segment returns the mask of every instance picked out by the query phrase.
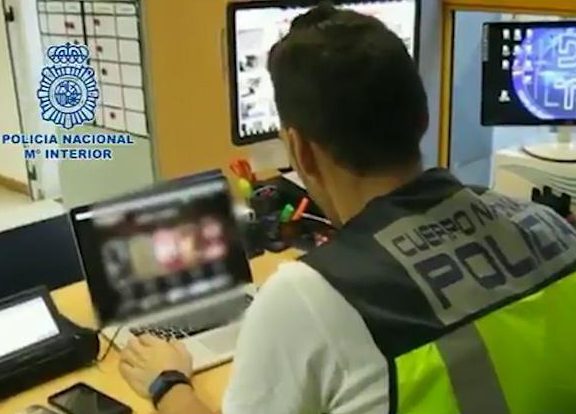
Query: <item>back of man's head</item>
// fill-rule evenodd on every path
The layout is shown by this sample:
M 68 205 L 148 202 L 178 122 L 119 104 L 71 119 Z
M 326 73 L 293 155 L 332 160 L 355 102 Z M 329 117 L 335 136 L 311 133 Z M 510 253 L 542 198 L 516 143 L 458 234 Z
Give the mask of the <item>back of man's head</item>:
M 359 174 L 380 173 L 420 161 L 419 143 L 428 126 L 428 110 L 426 94 L 415 64 L 401 39 L 376 18 L 351 11 L 337 9 L 325 3 L 294 19 L 289 34 L 272 47 L 267 65 L 274 85 L 276 103 L 283 127 L 296 129 L 304 139 L 313 141 L 328 152 L 338 164 Z

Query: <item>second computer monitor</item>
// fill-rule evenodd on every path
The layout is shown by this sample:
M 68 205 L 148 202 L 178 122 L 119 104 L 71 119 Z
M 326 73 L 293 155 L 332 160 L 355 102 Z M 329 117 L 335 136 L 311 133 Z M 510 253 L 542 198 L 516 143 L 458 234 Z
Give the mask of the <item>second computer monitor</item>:
M 484 28 L 482 100 L 482 125 L 576 125 L 576 21 L 540 22 L 514 22 L 487 23 Z
M 228 4 L 228 40 L 230 93 L 232 124 L 232 140 L 235 145 L 245 145 L 278 137 L 279 121 L 273 95 L 273 89 L 266 66 L 267 57 L 271 46 L 288 33 L 292 19 L 308 11 L 310 7 L 296 6 L 294 1 L 257 1 L 232 3 Z M 391 0 L 369 1 L 350 0 L 335 2 L 340 7 L 377 17 L 404 40 L 409 51 L 414 56 L 417 50 L 419 7 L 419 0 Z

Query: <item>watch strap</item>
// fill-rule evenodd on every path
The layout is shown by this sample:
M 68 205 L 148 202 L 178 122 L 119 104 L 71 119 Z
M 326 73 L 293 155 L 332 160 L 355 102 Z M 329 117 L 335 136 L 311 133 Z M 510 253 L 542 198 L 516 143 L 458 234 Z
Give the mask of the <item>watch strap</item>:
M 164 396 L 175 386 L 181 384 L 192 386 L 190 380 L 186 375 L 181 372 L 177 371 L 164 371 L 156 378 L 149 388 L 149 393 L 152 399 L 153 404 L 156 409 L 157 407 Z

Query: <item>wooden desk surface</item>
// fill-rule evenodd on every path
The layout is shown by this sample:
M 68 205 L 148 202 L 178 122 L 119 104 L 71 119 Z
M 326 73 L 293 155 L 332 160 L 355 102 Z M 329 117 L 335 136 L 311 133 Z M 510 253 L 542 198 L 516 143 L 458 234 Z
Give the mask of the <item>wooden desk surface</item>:
M 92 367 L 77 371 L 43 384 L 20 394 L 0 403 L 0 414 L 14 414 L 33 404 L 48 406 L 47 400 L 49 396 L 78 382 L 84 382 L 127 404 L 138 414 L 147 414 L 153 412 L 153 408 L 151 404 L 134 393 L 124 381 L 120 375 L 118 368 L 119 353 L 113 348 L 104 361 Z M 79 325 L 94 328 L 94 318 L 89 293 L 84 281 L 52 292 L 53 297 L 60 312 L 68 317 Z M 223 395 L 230 375 L 231 363 L 201 373 L 194 377 L 194 384 L 199 397 L 214 411 L 219 411 Z M 281 254 L 267 254 L 251 261 L 251 265 L 255 283 L 259 285 L 263 283 L 269 275 L 273 273 L 280 262 L 293 259 L 298 255 L 295 251 L 289 251 Z M 106 349 L 107 343 L 103 342 L 101 348 Z

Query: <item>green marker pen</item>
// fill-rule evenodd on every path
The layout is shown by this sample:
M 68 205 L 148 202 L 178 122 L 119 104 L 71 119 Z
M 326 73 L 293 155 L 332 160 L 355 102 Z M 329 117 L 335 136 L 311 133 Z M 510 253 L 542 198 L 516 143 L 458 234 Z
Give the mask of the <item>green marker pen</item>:
M 285 205 L 280 214 L 280 222 L 282 223 L 286 223 L 290 221 L 293 215 L 295 210 L 293 206 L 290 204 L 286 204 L 288 205 Z

